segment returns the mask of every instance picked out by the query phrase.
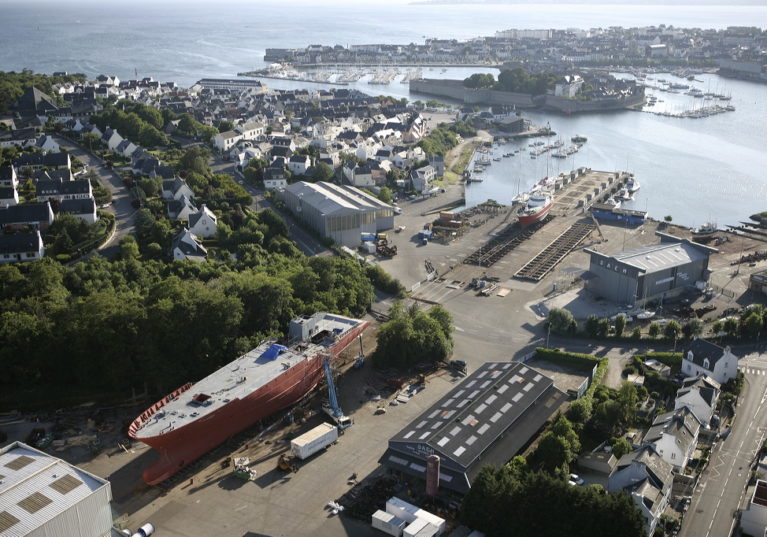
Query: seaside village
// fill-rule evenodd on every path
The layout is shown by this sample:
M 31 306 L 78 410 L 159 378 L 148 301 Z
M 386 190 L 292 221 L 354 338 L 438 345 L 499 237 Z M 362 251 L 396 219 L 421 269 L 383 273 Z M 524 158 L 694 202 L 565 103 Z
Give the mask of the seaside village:
M 0 168 L 0 263 L 22 263 L 50 256 L 67 263 L 108 245 L 139 209 L 148 207 L 174 231 L 169 250 L 158 253 L 167 260 L 215 261 L 220 259 L 221 208 L 236 204 L 259 209 L 256 193 L 319 244 L 384 269 L 406 283 L 410 299 L 424 305 L 447 304 L 468 331 L 467 311 L 488 326 L 510 316 L 510 301 L 549 321 L 549 332 L 518 360 L 485 362 L 480 345 L 474 356 L 462 354 L 437 372 L 426 367 L 411 378 L 367 372 L 340 383 L 337 397 L 330 365 L 317 369 L 333 422 L 294 436 L 303 423 L 293 411 L 247 438 L 240 434 L 251 422 L 220 437 L 188 443 L 175 433 L 235 402 L 263 375 L 283 376 L 313 349 L 338 342 L 354 348 L 346 370 L 366 367 L 362 333 L 368 323 L 330 314 L 296 317 L 289 326 L 296 346 L 269 345 L 252 350 L 228 366 L 198 383 L 181 387 L 127 423 L 133 447 L 123 432 L 105 427 L 99 442 L 109 443 L 110 455 L 97 458 L 86 471 L 41 449 L 66 448 L 66 441 L 43 434 L 30 446 L 17 441 L 0 450 L 0 535 L 152 535 L 193 535 L 197 524 L 245 524 L 242 513 L 254 510 L 285 535 L 313 526 L 324 536 L 335 515 L 354 517 L 362 530 L 411 537 L 484 535 L 456 522 L 461 501 L 478 481 L 487 483 L 486 464 L 504 467 L 512 455 L 552 443 L 572 456 L 573 474 L 565 463 L 563 493 L 598 484 L 608 493 L 626 491 L 648 535 L 669 534 L 700 499 L 698 485 L 711 453 L 732 433 L 743 375 L 738 369 L 739 357 L 722 339 L 736 314 L 748 315 L 722 280 L 741 267 L 752 267 L 748 292 L 763 298 L 767 285 L 759 247 L 765 233 L 746 229 L 736 236 L 715 227 L 687 230 L 608 203 L 620 192 L 639 190 L 638 178 L 625 171 L 600 172 L 584 167 L 548 179 L 525 199 L 490 201 L 465 210 L 458 195 L 473 155 L 497 156 L 509 138 L 546 135 L 513 108 L 425 106 L 347 89 L 273 90 L 253 79 L 202 79 L 187 90 L 172 83 L 101 76 L 91 81 L 54 84 L 49 95 L 34 87 L 26 90 L 0 119 L 0 151 L 6 161 Z M 619 342 L 652 337 L 673 323 L 679 328 L 665 340 L 675 352 L 616 357 L 564 353 L 549 347 L 555 312 L 584 288 L 596 299 L 575 298 L 587 329 L 606 337 L 612 323 L 633 323 Z M 750 487 L 740 524 L 752 535 L 764 535 L 767 520 L 767 482 L 759 480 Z M 146 464 L 135 444 L 158 444 L 172 437 L 196 463 L 173 453 L 139 477 Z M 197 152 L 211 159 L 215 184 L 202 184 L 173 164 Z M 584 426 L 594 407 L 594 443 L 584 450 L 565 415 Z M 709 341 L 698 324 L 722 314 L 721 328 Z M 452 138 L 450 161 L 429 148 L 441 138 Z M 352 424 L 339 407 L 353 401 L 357 422 L 342 439 L 337 435 Z M 684 341 L 680 325 L 654 313 L 662 308 L 691 327 Z M 133 129 L 123 118 L 133 112 L 154 128 Z M 88 520 L 89 529 L 62 533 L 70 520 Z M 7 482 L 25 492 L 6 508 Z M 99 454 L 95 431 L 84 443 Z M 119 504 L 120 520 L 113 520 L 110 502 Z M 123 469 L 109 467 L 123 457 L 131 459 Z M 566 256 L 577 268 L 557 267 Z M 118 103 L 107 119 L 105 103 Z M 501 125 L 504 135 L 486 134 Z

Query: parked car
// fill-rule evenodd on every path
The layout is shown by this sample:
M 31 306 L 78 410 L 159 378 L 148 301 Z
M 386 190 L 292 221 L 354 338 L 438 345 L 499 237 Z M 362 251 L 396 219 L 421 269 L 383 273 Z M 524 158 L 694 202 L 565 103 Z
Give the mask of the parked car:
M 575 483 L 577 485 L 582 485 L 584 484 L 584 480 L 578 476 L 579 475 L 572 473 L 574 474 L 570 474 L 570 481 Z

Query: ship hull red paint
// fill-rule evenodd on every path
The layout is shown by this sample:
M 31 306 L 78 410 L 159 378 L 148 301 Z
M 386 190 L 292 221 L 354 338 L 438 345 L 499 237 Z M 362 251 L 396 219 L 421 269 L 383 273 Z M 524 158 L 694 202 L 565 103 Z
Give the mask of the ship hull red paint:
M 549 202 L 548 204 L 544 206 L 542 210 L 533 215 L 522 216 L 522 214 L 518 217 L 521 227 L 526 227 L 542 220 L 546 217 L 553 205 L 553 202 Z
M 215 411 L 174 430 L 152 437 L 140 437 L 140 427 L 168 401 L 168 396 L 151 407 L 133 422 L 129 430 L 129 435 L 160 452 L 160 459 L 143 471 L 143 480 L 150 485 L 159 484 L 232 436 L 248 428 L 258 421 L 292 405 L 313 390 L 324 376 L 323 355 L 315 355 L 304 360 L 277 376 L 243 399 L 233 400 Z M 337 355 L 367 327 L 368 323 L 363 322 L 339 339 L 326 353 L 331 356 Z M 193 384 L 188 384 L 171 394 L 176 396 L 190 388 Z

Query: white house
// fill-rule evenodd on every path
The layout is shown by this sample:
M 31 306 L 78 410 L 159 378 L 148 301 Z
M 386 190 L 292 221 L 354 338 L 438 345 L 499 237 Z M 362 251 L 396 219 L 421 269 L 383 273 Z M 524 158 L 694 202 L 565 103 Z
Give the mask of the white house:
M 646 518 L 647 535 L 652 535 L 659 519 L 668 504 L 673 482 L 672 467 L 655 452 L 653 446 L 648 445 L 623 456 L 608 479 L 608 491 L 612 493 L 624 490 L 630 494 L 635 504 Z
M 764 535 L 767 528 L 767 481 L 758 478 L 747 509 L 741 511 L 740 524 L 743 534 L 755 536 L 760 536 Z
M 134 152 L 139 148 L 129 140 L 125 139 L 116 147 L 115 152 L 125 157 L 130 158 Z
M 183 179 L 176 177 L 173 179 L 166 180 L 162 182 L 162 198 L 168 200 L 180 200 L 183 196 L 193 200 L 195 195 L 193 191 Z
M 0 186 L 0 208 L 5 208 L 11 206 L 18 205 L 19 201 L 18 192 L 15 186 L 9 187 Z
M 733 354 L 729 346 L 723 348 L 709 341 L 699 338 L 695 338 L 684 351 L 681 372 L 688 377 L 703 375 L 707 375 L 722 385 L 737 376 L 738 357 Z
M 235 130 L 241 134 L 243 140 L 256 140 L 262 137 L 265 132 L 265 128 L 263 124 L 256 122 L 250 122 L 238 126 Z
M 207 238 L 214 236 L 217 230 L 217 218 L 215 214 L 203 204 L 198 211 L 189 215 L 188 222 L 190 231 L 195 235 Z
M 710 423 L 721 391 L 721 387 L 719 383 L 707 376 L 701 376 L 697 377 L 691 377 L 684 380 L 681 387 L 677 392 L 675 402 L 675 409 L 679 409 L 685 407 L 690 409 L 696 417 L 703 427 L 707 427 Z
M 42 135 L 36 142 L 35 147 L 36 147 L 44 152 L 51 152 L 56 153 L 60 152 L 60 148 L 58 143 L 50 136 L 46 135 Z
M 14 188 L 18 186 L 18 178 L 15 167 L 12 165 L 7 166 L 0 166 L 0 187 L 12 187 Z
M 269 167 L 264 169 L 263 176 L 264 188 L 268 190 L 283 189 L 287 187 L 287 180 L 285 176 L 284 168 L 280 167 Z
M 38 201 L 54 200 L 61 201 L 75 199 L 89 199 L 93 197 L 91 183 L 88 179 L 69 181 L 64 181 L 57 178 L 52 180 L 38 180 L 36 186 L 36 194 Z
M 429 185 L 435 178 L 435 170 L 431 165 L 427 165 L 411 172 L 411 180 L 414 190 L 418 192 L 423 192 L 429 189 Z
M 197 262 L 205 262 L 207 255 L 207 251 L 198 241 L 193 233 L 185 228 L 173 238 L 171 249 L 171 253 L 174 260 L 191 260 Z
M 197 212 L 197 208 L 193 204 L 187 196 L 181 196 L 181 198 L 177 200 L 172 200 L 168 202 L 167 210 L 168 212 L 168 217 L 172 219 L 188 220 L 191 215 Z
M 35 230 L 33 233 L 6 235 L 0 233 L 0 264 L 31 261 L 40 259 L 44 256 L 45 250 L 43 242 L 39 230 Z
M 107 128 L 103 136 L 102 135 L 102 140 L 107 146 L 111 151 L 115 151 L 116 149 L 124 139 L 117 131 L 113 129 Z
M 61 201 L 59 208 L 59 214 L 69 214 L 85 221 L 90 224 L 94 224 L 98 219 L 98 214 L 94 198 L 88 198 L 86 199 L 69 199 Z
M 569 98 L 574 98 L 583 85 L 584 81 L 579 75 L 566 75 L 555 84 L 554 95 Z
M 307 155 L 294 155 L 289 158 L 288 163 L 288 169 L 295 175 L 305 175 L 308 169 L 311 165 L 311 158 Z
M 682 471 L 691 458 L 697 444 L 700 423 L 690 409 L 685 406 L 676 410 L 657 416 L 652 425 L 643 438 L 644 444 L 653 444 L 657 453 L 678 472 Z
M 372 175 L 372 171 L 370 167 L 366 165 L 360 165 L 353 161 L 349 161 L 344 165 L 343 170 L 344 177 L 354 186 L 359 187 L 368 187 L 375 186 L 375 182 Z
M 212 141 L 214 146 L 221 151 L 228 151 L 238 142 L 242 139 L 242 135 L 239 133 L 232 130 L 220 133 L 213 137 Z

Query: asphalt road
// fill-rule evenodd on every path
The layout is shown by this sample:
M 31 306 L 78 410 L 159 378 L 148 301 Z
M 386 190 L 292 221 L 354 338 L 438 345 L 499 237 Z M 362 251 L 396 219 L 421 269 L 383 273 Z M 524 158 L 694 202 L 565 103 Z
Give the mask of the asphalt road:
M 752 354 L 740 359 L 740 369 L 744 370 L 746 383 L 736 410 L 737 415 L 729 436 L 714 448 L 709 465 L 705 471 L 693 495 L 692 502 L 681 528 L 680 537 L 723 537 L 731 535 L 736 522 L 737 511 L 743 498 L 750 473 L 750 466 L 759 448 L 767 422 L 767 355 Z
M 102 185 L 111 191 L 113 199 L 109 211 L 116 215 L 116 228 L 114 236 L 104 244 L 100 250 L 103 255 L 110 257 L 116 253 L 119 240 L 124 236 L 134 231 L 136 211 L 131 204 L 131 200 L 128 190 L 123 184 L 122 180 L 118 174 L 105 166 L 103 160 L 89 153 L 65 138 L 54 136 L 58 144 L 70 154 L 88 166 L 89 170 L 95 171 Z

